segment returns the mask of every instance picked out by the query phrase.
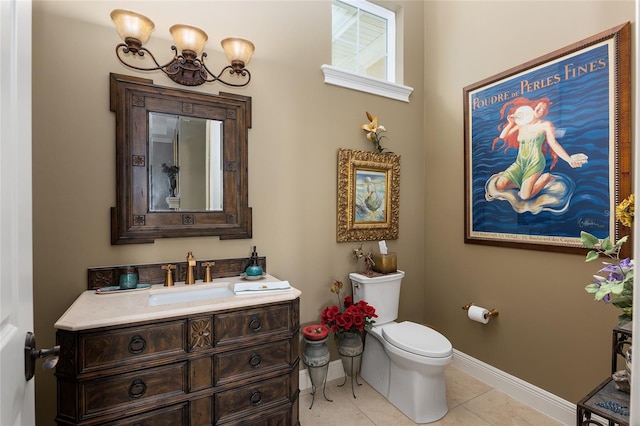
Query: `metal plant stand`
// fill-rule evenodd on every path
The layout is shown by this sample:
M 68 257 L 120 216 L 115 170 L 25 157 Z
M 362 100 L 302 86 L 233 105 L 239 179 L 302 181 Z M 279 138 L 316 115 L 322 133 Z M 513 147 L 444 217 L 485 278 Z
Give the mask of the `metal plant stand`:
M 345 355 L 341 355 L 343 363 L 347 363 L 347 368 L 345 369 L 344 382 L 337 387 L 341 387 L 345 385 L 347 381 L 347 376 L 350 376 L 346 373 L 346 369 L 352 372 L 351 376 L 351 384 L 352 394 L 355 400 L 356 398 L 354 387 L 354 381 L 359 386 L 363 385 L 358 382 L 358 375 L 360 370 L 360 366 L 362 355 L 362 351 L 359 354 L 351 356 Z
M 312 390 L 311 394 L 312 396 L 312 400 L 309 408 L 310 410 L 313 406 L 318 385 L 322 384 L 322 391 L 324 399 L 329 402 L 334 402 L 326 396 L 326 380 L 328 369 L 329 362 L 323 365 L 315 366 L 308 365 L 305 361 L 306 368 L 307 366 L 309 373 L 310 380 L 311 378 Z M 319 381 L 322 383 L 317 383 L 314 381 Z
M 320 385 L 322 385 L 324 399 L 330 402 L 334 402 L 326 397 L 326 381 L 330 357 L 329 349 L 326 343 L 326 338 L 319 340 L 310 340 L 305 337 L 306 346 L 303 355 L 303 362 L 307 369 L 311 381 L 312 389 L 312 400 L 309 409 L 313 407 L 316 392 Z
M 593 413 L 605 419 L 608 426 L 628 426 L 630 413 L 630 394 L 616 389 L 615 383 L 610 376 L 577 403 L 577 426 L 595 425 L 606 426 L 592 418 Z M 632 338 L 632 332 L 631 321 L 613 328 L 611 373 L 615 373 L 617 369 L 618 356 L 623 356 L 623 351 L 626 345 L 630 345 Z

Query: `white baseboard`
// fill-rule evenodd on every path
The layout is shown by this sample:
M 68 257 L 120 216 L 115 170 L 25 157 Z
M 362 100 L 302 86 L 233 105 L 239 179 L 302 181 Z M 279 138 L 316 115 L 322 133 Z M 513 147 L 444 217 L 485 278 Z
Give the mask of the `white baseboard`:
M 486 383 L 492 387 L 562 423 L 566 425 L 573 425 L 576 421 L 576 405 L 492 366 L 454 349 L 454 355 L 452 365 L 456 368 Z M 330 362 L 327 375 L 327 382 L 336 379 L 344 377 L 344 371 L 340 360 Z M 311 382 L 306 368 L 299 371 L 299 386 L 301 391 L 311 388 Z M 598 416 L 593 415 L 594 419 L 598 420 Z
M 560 422 L 567 425 L 572 425 L 576 423 L 576 405 L 544 390 L 472 357 L 454 349 L 454 355 L 452 365 L 462 371 L 488 384 L 494 388 Z M 595 420 L 598 416 L 592 416 Z

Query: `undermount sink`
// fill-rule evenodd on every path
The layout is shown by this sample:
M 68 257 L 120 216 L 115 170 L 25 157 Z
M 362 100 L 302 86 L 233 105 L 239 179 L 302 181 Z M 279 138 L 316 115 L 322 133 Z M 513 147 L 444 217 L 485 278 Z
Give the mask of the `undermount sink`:
M 226 285 L 222 286 L 203 288 L 185 288 L 182 290 L 167 289 L 167 291 L 162 291 L 149 295 L 148 306 L 154 306 L 195 301 L 200 301 L 220 298 L 234 296 L 234 292 Z

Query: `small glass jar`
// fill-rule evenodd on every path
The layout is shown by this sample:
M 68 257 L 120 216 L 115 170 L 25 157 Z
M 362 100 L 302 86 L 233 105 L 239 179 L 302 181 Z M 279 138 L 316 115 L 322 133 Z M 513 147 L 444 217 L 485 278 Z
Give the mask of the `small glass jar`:
M 137 272 L 135 267 L 131 266 L 127 266 L 120 269 L 119 285 L 120 289 L 133 289 L 137 287 L 138 283 L 138 277 Z

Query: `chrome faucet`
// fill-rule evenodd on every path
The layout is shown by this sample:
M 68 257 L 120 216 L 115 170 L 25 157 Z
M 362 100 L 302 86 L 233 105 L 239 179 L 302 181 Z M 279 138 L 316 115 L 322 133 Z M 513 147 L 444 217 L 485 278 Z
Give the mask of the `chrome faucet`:
M 194 270 L 196 265 L 196 261 L 191 251 L 189 251 L 187 257 L 187 269 L 185 283 L 187 285 L 194 284 L 195 282 Z

